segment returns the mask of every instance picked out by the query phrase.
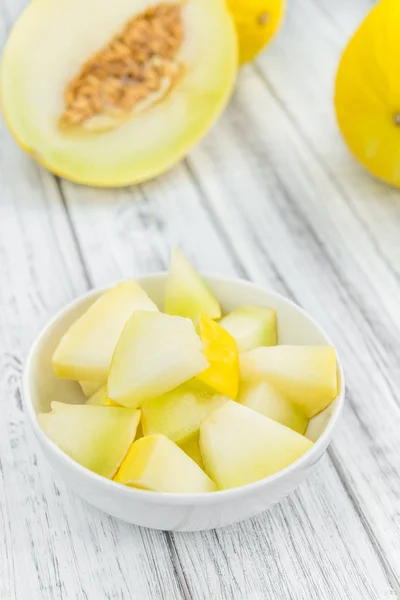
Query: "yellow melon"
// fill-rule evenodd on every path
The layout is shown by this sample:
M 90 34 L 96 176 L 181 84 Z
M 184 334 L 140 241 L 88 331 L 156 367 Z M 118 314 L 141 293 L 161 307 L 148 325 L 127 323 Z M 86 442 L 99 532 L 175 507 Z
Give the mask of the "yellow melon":
M 342 56 L 336 78 L 335 95 L 335 106 L 338 123 L 342 134 L 350 150 L 362 165 L 375 176 L 395 186 L 400 186 L 400 83 L 399 79 L 400 55 L 400 3 L 396 0 L 381 0 L 371 11 L 351 39 Z

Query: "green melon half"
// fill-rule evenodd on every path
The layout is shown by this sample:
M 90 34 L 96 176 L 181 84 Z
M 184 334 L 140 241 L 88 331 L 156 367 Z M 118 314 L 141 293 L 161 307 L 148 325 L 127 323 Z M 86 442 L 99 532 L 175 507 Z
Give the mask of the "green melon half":
M 171 166 L 186 154 L 189 148 L 199 140 L 223 110 L 233 88 L 237 65 L 237 42 L 232 21 L 223 0 L 176 0 L 176 4 L 182 3 L 183 42 L 176 58 L 182 67 L 182 75 L 166 96 L 143 111 L 126 119 L 118 126 L 108 131 L 87 132 L 65 131 L 59 127 L 58 119 L 63 110 L 63 95 L 67 85 L 80 69 L 83 63 L 106 45 L 124 26 L 127 21 L 156 3 L 149 0 L 35 0 L 29 4 L 13 28 L 3 55 L 0 76 L 1 102 L 6 122 L 20 145 L 40 163 L 55 173 L 77 182 L 97 186 L 121 186 L 135 183 L 157 175 Z

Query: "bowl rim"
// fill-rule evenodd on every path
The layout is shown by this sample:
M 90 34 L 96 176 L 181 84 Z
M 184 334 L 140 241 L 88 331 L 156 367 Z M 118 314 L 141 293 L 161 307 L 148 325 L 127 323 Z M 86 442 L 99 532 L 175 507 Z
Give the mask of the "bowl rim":
M 119 283 L 129 278 L 120 279 L 109 284 L 93 288 L 84 294 L 80 295 L 56 312 L 51 319 L 46 322 L 32 343 L 25 360 L 22 382 L 22 394 L 25 413 L 36 436 L 46 449 L 43 453 L 49 452 L 55 454 L 60 461 L 73 470 L 92 481 L 93 486 L 99 486 L 111 493 L 122 494 L 126 499 L 137 500 L 154 504 L 200 505 L 223 503 L 230 498 L 240 499 L 257 492 L 262 488 L 273 484 L 298 470 L 307 463 L 313 464 L 328 446 L 343 410 L 345 394 L 345 382 L 343 369 L 338 351 L 327 334 L 312 316 L 300 306 L 282 294 L 263 286 L 241 278 L 229 277 L 206 273 L 200 273 L 207 282 L 244 286 L 262 294 L 266 293 L 286 303 L 307 318 L 324 338 L 327 344 L 335 348 L 340 385 L 340 391 L 335 399 L 336 405 L 327 425 L 318 440 L 298 459 L 285 468 L 268 477 L 239 487 L 208 493 L 172 493 L 148 491 L 123 485 L 97 474 L 81 465 L 65 453 L 52 441 L 47 437 L 38 422 L 36 412 L 33 405 L 30 392 L 30 381 L 33 368 L 33 361 L 42 340 L 59 319 L 86 300 L 103 293 Z M 161 271 L 133 278 L 139 285 L 152 280 L 165 280 L 168 271 Z

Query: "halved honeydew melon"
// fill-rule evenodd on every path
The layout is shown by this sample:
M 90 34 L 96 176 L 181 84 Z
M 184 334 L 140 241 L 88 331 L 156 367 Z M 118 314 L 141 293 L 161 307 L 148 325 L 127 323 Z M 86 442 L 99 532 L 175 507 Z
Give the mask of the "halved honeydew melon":
M 181 444 L 187 441 L 198 433 L 202 421 L 214 410 L 225 402 L 226 398 L 219 396 L 207 396 L 195 393 L 183 386 L 158 398 L 148 401 L 142 405 L 142 426 L 144 435 L 158 434 L 162 434 L 166 436 L 176 443 Z
M 107 478 L 113 478 L 124 459 L 135 438 L 136 431 L 140 420 L 140 411 L 113 407 L 62 404 L 58 402 L 51 402 L 52 412 L 38 415 L 38 421 L 47 436 L 68 455 L 83 466 Z
M 40 163 L 55 173 L 78 182 L 98 186 L 122 186 L 145 180 L 165 170 L 186 154 L 188 150 L 209 128 L 224 108 L 234 85 L 237 65 L 237 41 L 232 20 L 223 0 L 184 0 L 168 1 L 158 4 L 150 0 L 119 0 L 116 4 L 106 0 L 39 0 L 29 4 L 15 25 L 4 52 L 0 76 L 1 101 L 6 121 L 19 144 Z M 73 126 L 61 126 L 67 110 L 69 85 L 81 72 L 82 66 L 120 39 L 130 21 L 136 17 L 140 20 L 154 7 L 172 5 L 179 9 L 179 30 L 183 37 L 170 57 L 167 75 L 159 75 L 160 83 L 148 83 L 164 59 L 157 44 L 142 58 L 136 51 L 132 63 L 144 66 L 151 76 L 143 78 L 142 73 L 116 77 L 119 98 L 121 85 L 141 85 L 145 81 L 149 95 L 139 99 L 132 110 L 123 110 L 110 99 L 105 110 Z M 104 91 L 89 104 L 93 107 L 104 97 Z M 166 31 L 161 22 L 160 39 L 165 39 Z M 82 111 L 86 111 L 85 99 L 80 97 Z M 141 42 L 145 50 L 147 36 Z
M 107 384 L 109 398 L 122 405 L 133 408 L 138 407 L 148 400 L 163 395 L 189 380 L 209 366 L 203 352 L 203 345 L 195 330 L 193 323 L 188 319 L 163 314 L 159 312 L 137 311 L 128 321 L 118 341 L 113 357 Z
M 78 319 L 72 325 L 62 338 L 53 356 L 53 367 L 58 377 L 79 380 L 91 381 L 103 384 L 107 381 L 108 373 L 115 348 L 121 333 L 129 317 L 137 310 L 158 311 L 156 306 L 141 287 L 134 280 L 127 280 L 117 285 L 102 296 Z
M 216 491 L 216 485 L 189 456 L 168 438 L 162 435 L 151 435 L 136 441 L 133 445 L 114 479 L 117 482 L 127 485 L 151 491 L 170 493 L 202 493 Z

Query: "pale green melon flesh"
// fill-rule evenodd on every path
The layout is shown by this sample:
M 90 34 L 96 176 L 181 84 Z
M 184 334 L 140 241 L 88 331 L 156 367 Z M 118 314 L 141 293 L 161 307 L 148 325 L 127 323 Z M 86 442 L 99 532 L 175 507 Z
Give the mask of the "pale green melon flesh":
M 100 297 L 80 318 L 75 321 L 59 342 L 53 356 L 53 367 L 58 377 L 72 379 L 106 383 L 112 358 L 118 340 L 127 320 L 136 310 L 147 311 L 158 311 L 156 306 L 141 287 L 134 280 L 128 280 L 119 284 Z
M 160 397 L 142 404 L 142 424 L 144 436 L 159 433 L 165 435 L 177 444 L 183 443 L 198 433 L 201 422 L 214 410 L 226 401 L 224 397 L 196 394 L 183 386 Z
M 3 55 L 0 76 L 1 102 L 6 121 L 18 142 L 39 162 L 57 174 L 88 185 L 107 186 L 122 186 L 145 180 L 167 169 L 183 156 L 204 134 L 223 110 L 233 89 L 237 67 L 237 41 L 232 19 L 223 0 L 175 0 L 183 5 L 184 42 L 175 60 L 182 66 L 182 76 L 165 98 L 139 114 L 128 119 L 113 130 L 101 132 L 63 132 L 57 124 L 64 109 L 63 95 L 67 85 L 80 70 L 84 63 L 106 45 L 124 26 L 127 21 L 153 4 L 153 0 L 122 0 L 112 3 L 108 0 L 85 0 L 84 10 L 81 0 L 35 0 L 29 4 L 13 28 Z
M 198 465 L 175 444 L 164 435 L 152 435 L 137 440 L 133 445 L 114 480 L 131 486 L 158 492 L 173 493 L 203 493 L 216 491 L 216 487 L 213 481 L 202 471 Z
M 338 391 L 336 356 L 334 348 L 326 346 L 283 346 L 261 347 L 240 355 L 240 373 L 242 381 L 251 382 L 264 380 L 273 385 L 298 407 L 307 417 L 311 418 L 326 408 L 337 395 Z
M 313 446 L 312 442 L 298 433 L 271 419 L 233 401 L 229 401 L 203 421 L 200 428 L 200 446 L 206 472 L 215 482 L 220 489 L 228 489 L 248 484 L 263 479 L 276 473 L 288 466 L 299 458 Z
M 289 400 L 277 389 L 265 381 L 248 384 L 242 384 L 236 400 L 248 408 L 250 408 L 302 434 L 306 431 L 308 420 L 306 416 Z
M 260 346 L 273 346 L 277 344 L 277 333 L 276 312 L 272 309 L 255 306 L 244 306 L 233 311 L 220 320 L 220 325 L 230 333 L 235 339 L 240 353 L 246 352 Z
M 171 256 L 171 261 L 165 289 L 164 308 L 166 314 L 177 315 L 195 320 L 199 314 L 205 315 L 212 319 L 217 319 L 221 317 L 221 308 L 217 300 L 201 277 L 178 248 L 173 248 Z
M 195 330 L 192 322 L 188 319 L 166 315 L 162 313 L 137 311 L 126 325 L 116 347 L 108 380 L 108 397 L 119 404 L 133 408 L 139 406 L 148 400 L 165 394 L 193 377 L 208 367 L 208 363 L 204 356 L 202 343 Z
M 123 408 L 62 404 L 54 401 L 51 406 L 52 412 L 38 415 L 38 421 L 47 436 L 68 455 L 83 466 L 107 478 L 113 478 L 125 457 L 135 438 L 136 431 L 140 420 L 140 411 Z

